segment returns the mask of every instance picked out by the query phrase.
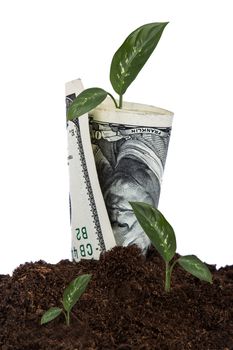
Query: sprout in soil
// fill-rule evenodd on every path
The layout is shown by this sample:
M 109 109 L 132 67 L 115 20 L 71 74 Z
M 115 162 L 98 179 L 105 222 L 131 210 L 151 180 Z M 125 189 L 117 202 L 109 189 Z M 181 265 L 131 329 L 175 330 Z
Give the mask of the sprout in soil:
M 70 106 L 68 112 L 68 120 L 72 120 L 90 111 L 96 107 L 102 102 L 103 102 L 108 94 L 112 99 L 116 108 L 122 108 L 123 102 L 123 96 L 130 84 L 134 81 L 138 74 L 149 58 L 156 47 L 159 41 L 164 29 L 169 22 L 153 23 L 146 24 L 136 29 L 128 36 L 120 47 L 115 53 L 112 59 L 110 70 L 110 80 L 113 88 L 119 96 L 119 104 L 111 94 L 103 89 L 97 87 L 86 89 L 79 94 Z
M 44 313 L 44 314 L 41 319 L 41 325 L 51 321 L 61 314 L 63 312 L 64 314 L 67 326 L 71 325 L 70 324 L 70 312 L 73 307 L 77 302 L 86 289 L 89 282 L 92 276 L 89 274 L 84 274 L 74 279 L 64 291 L 62 305 L 63 303 L 63 308 L 56 307 L 52 307 Z
M 140 202 L 129 202 L 139 223 L 149 238 L 156 249 L 162 257 L 165 262 L 166 267 L 165 280 L 165 291 L 170 291 L 171 278 L 171 274 L 174 267 L 176 263 L 179 263 L 185 270 L 201 280 L 206 281 L 212 284 L 212 277 L 211 273 L 206 265 L 198 258 L 194 255 L 190 255 L 182 256 L 172 262 L 171 262 L 176 252 L 176 239 L 174 231 L 172 227 L 158 209 L 155 208 L 148 204 Z

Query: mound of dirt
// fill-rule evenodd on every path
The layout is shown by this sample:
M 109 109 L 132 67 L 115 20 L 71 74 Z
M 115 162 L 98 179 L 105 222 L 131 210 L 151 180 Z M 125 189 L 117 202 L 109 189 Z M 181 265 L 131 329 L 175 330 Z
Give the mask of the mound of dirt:
M 16 269 L 11 277 L 7 275 L 0 275 L 0 350 L 109 350 L 113 349 L 124 350 L 233 350 L 233 266 L 229 266 L 216 270 L 215 266 L 208 265 L 213 275 L 213 284 L 200 281 L 183 270 L 178 265 L 174 268 L 170 293 L 164 292 L 164 280 L 165 266 L 161 258 L 152 247 L 149 251 L 147 257 L 142 256 L 138 248 L 132 246 L 127 248 L 117 247 L 102 255 L 99 261 L 92 261 L 83 260 L 77 264 L 64 259 L 57 264 L 49 264 L 43 261 L 21 265 Z M 63 314 L 56 319 L 45 325 L 40 326 L 40 318 L 47 309 L 53 306 L 61 306 L 63 290 L 74 278 L 83 273 L 92 273 L 92 279 L 88 286 L 86 291 L 72 310 L 70 327 L 66 326 Z

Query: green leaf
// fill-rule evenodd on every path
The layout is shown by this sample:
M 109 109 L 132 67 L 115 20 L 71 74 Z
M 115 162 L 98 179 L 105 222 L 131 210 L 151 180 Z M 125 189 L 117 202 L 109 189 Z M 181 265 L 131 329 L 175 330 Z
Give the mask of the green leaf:
M 61 314 L 62 310 L 61 308 L 55 307 L 51 307 L 50 309 L 45 312 L 41 319 L 41 325 L 51 321 Z
M 206 265 L 198 258 L 194 255 L 187 255 L 181 257 L 177 260 L 178 262 L 185 270 L 201 280 L 212 283 L 212 275 L 210 271 Z
M 140 202 L 130 202 L 137 219 L 139 223 L 149 238 L 154 246 L 158 251 L 165 261 L 168 262 L 172 259 L 176 251 L 176 239 L 174 231 L 170 224 L 167 221 L 159 210 L 155 208 L 148 204 Z
M 65 309 L 65 310 L 69 312 L 79 299 L 86 289 L 89 282 L 92 276 L 89 274 L 84 274 L 74 279 L 65 290 L 63 296 L 63 305 Z
M 157 45 L 164 29 L 169 22 L 163 23 L 150 23 L 142 26 L 138 28 L 129 35 L 126 39 L 122 45 L 116 52 L 113 57 L 110 70 L 110 80 L 112 84 L 113 88 L 119 95 L 123 95 L 129 86 L 131 84 L 147 61 Z
M 87 113 L 93 109 L 97 106 L 106 98 L 108 93 L 104 90 L 100 88 L 90 88 L 81 92 L 72 103 L 69 108 L 68 111 L 68 117 L 67 115 L 68 120 L 72 120 L 75 118 L 79 117 L 84 114 Z

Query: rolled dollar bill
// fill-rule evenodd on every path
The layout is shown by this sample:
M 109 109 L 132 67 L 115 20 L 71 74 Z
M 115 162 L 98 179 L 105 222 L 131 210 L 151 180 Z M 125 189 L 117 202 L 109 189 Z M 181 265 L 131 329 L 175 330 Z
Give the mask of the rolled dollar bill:
M 67 123 L 68 138 L 70 186 L 71 228 L 72 232 L 72 258 L 77 261 L 83 258 L 98 258 L 100 253 L 111 248 L 116 245 L 126 246 L 136 244 L 145 252 L 150 244 L 149 239 L 137 221 L 129 202 L 134 201 L 145 202 L 154 206 L 158 206 L 163 173 L 167 155 L 173 118 L 173 113 L 157 107 L 125 102 L 122 109 L 116 109 L 111 99 L 107 98 L 102 104 L 89 113 L 89 117 L 85 115 Z M 80 80 L 75 80 L 66 84 L 66 98 L 67 108 L 77 95 L 81 92 L 83 88 Z
M 72 256 L 73 260 L 78 261 L 81 259 L 99 258 L 100 253 L 110 249 L 116 245 L 115 239 L 112 230 L 105 204 L 103 198 L 98 179 L 90 138 L 88 115 L 84 115 L 72 121 L 67 121 L 68 145 L 68 157 L 70 188 L 70 214 L 72 237 Z M 66 103 L 67 109 L 74 99 L 84 89 L 80 79 L 66 83 Z
M 90 125 L 91 139 L 99 180 L 115 239 L 117 245 L 127 246 L 133 244 L 137 244 L 145 253 L 150 243 L 149 239 L 137 221 L 135 216 L 129 203 L 131 201 L 139 201 L 147 203 L 157 207 L 158 205 L 163 173 L 166 160 L 173 118 L 173 113 L 160 108 L 139 104 L 124 102 L 123 109 L 115 109 L 111 99 L 106 99 L 102 104 L 95 109 L 89 114 L 90 120 Z

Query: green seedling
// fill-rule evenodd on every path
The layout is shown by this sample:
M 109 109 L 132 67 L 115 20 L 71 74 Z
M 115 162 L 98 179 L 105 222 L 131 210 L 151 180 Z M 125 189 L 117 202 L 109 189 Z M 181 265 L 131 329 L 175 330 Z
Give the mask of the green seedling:
M 86 289 L 89 282 L 92 276 L 89 274 L 84 274 L 74 279 L 64 291 L 62 305 L 63 303 L 63 308 L 56 307 L 52 307 L 44 313 L 44 314 L 41 319 L 41 325 L 51 321 L 61 314 L 63 312 L 68 327 L 70 324 L 70 314 L 71 310 L 73 307 L 77 302 Z
M 99 105 L 109 95 L 113 101 L 116 108 L 122 108 L 123 104 L 123 96 L 130 84 L 134 81 L 138 74 L 149 58 L 156 47 L 159 41 L 164 29 L 169 22 L 165 22 L 163 23 L 149 23 L 138 28 L 129 35 L 113 56 L 110 68 L 110 78 L 111 84 L 114 90 L 119 96 L 119 101 L 118 103 L 111 93 L 108 92 L 103 89 L 96 87 L 87 89 L 80 93 L 70 106 L 68 112 L 68 120 L 72 120 L 90 111 Z
M 194 255 L 190 255 L 182 256 L 177 259 L 172 261 L 176 252 L 176 239 L 174 231 L 172 227 L 165 218 L 159 210 L 155 208 L 148 204 L 140 202 L 129 202 L 139 223 L 149 238 L 156 249 L 162 257 L 165 262 L 166 267 L 165 280 L 165 291 L 169 292 L 171 283 L 171 275 L 174 267 L 176 263 L 177 263 L 188 272 L 201 280 L 212 283 L 212 276 L 210 271 L 206 265 L 198 258 Z

